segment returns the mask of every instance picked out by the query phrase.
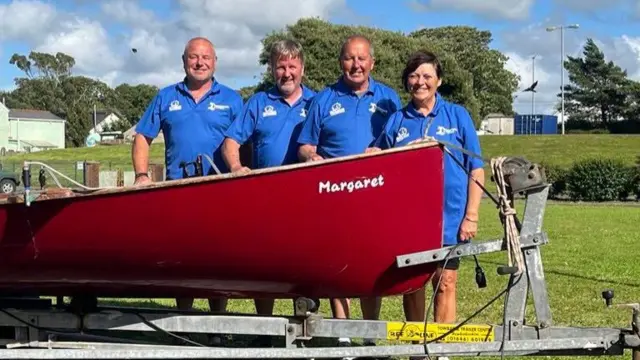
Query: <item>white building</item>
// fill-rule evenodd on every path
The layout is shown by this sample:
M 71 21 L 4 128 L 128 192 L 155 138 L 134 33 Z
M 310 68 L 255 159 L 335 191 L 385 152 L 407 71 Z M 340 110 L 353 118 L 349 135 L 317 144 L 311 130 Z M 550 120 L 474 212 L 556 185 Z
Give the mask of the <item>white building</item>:
M 35 152 L 48 149 L 65 148 L 65 134 L 66 120 L 62 119 L 48 111 L 28 109 L 9 109 L 2 103 L 0 103 L 0 156 L 9 152 Z
M 512 116 L 510 117 L 503 114 L 493 113 L 487 115 L 482 121 L 480 127 L 481 128 L 477 130 L 479 135 L 514 135 L 514 117 Z

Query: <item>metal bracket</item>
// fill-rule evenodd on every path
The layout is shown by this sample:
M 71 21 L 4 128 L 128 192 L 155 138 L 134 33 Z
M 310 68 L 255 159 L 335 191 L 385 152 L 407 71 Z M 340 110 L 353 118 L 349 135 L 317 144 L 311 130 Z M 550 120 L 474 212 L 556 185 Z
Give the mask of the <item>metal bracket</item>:
M 526 271 L 519 275 L 510 274 L 508 297 L 506 307 L 506 325 L 509 329 L 508 340 L 522 339 L 521 330 L 525 322 L 525 315 L 526 303 L 529 287 L 531 287 L 537 321 L 541 338 L 547 338 L 549 333 L 545 330 L 553 324 L 539 246 L 549 242 L 547 234 L 542 231 L 542 224 L 549 190 L 549 186 L 532 186 L 526 192 L 525 208 L 520 233 L 521 249 L 525 263 Z M 447 258 L 452 258 L 496 252 L 506 250 L 506 245 L 503 239 L 484 242 L 463 244 L 432 250 L 403 255 L 396 257 L 396 266 L 401 268 L 442 261 Z
M 396 261 L 397 266 L 401 268 L 435 262 L 440 262 L 447 258 L 451 259 L 461 257 L 504 251 L 507 249 L 504 240 L 499 239 L 482 242 L 463 244 L 456 247 L 450 246 L 432 250 L 397 256 Z M 547 233 L 540 232 L 530 235 L 522 235 L 520 240 L 521 244 L 521 249 L 525 249 L 549 243 Z M 455 252 L 451 252 L 455 247 Z

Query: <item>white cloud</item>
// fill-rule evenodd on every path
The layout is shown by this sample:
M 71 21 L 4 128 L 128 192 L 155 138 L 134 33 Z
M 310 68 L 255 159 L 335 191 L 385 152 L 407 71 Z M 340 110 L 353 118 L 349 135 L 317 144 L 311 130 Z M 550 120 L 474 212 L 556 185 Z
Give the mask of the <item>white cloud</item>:
M 474 12 L 488 18 L 499 19 L 519 20 L 526 19 L 529 15 L 529 11 L 535 0 L 509 0 L 507 7 L 505 0 L 422 0 L 412 0 L 409 5 L 416 10 L 440 10 L 444 9 L 471 12 Z
M 545 58 L 536 54 L 534 60 L 534 55 L 525 56 L 514 52 L 507 52 L 506 54 L 509 58 L 504 67 L 508 70 L 518 75 L 520 79 L 518 90 L 514 95 L 514 102 L 516 109 L 519 113 L 529 114 L 533 111 L 536 113 L 546 112 L 550 105 L 552 105 L 554 96 L 548 84 L 554 83 L 553 74 L 548 70 L 540 66 L 541 61 Z M 532 96 L 532 92 L 521 92 L 533 84 L 535 80 L 539 82 L 535 89 L 536 93 Z
M 0 5 L 0 36 L 0 41 L 9 40 L 20 40 L 30 42 L 38 41 L 42 35 L 46 33 L 49 28 L 54 25 L 54 21 L 57 15 L 55 8 L 49 4 L 38 1 L 13 1 L 7 5 Z
M 0 5 L 0 40 L 14 40 L 26 42 L 36 51 L 56 52 L 62 51 L 76 58 L 75 73 L 100 78 L 111 85 L 123 82 L 136 83 L 144 82 L 162 86 L 181 80 L 184 76 L 180 57 L 187 41 L 194 36 L 207 36 L 215 45 L 219 60 L 216 77 L 232 86 L 243 86 L 230 80 L 239 78 L 252 79 L 261 72 L 262 67 L 258 65 L 258 57 L 261 50 L 261 40 L 267 33 L 295 22 L 301 17 L 316 17 L 327 18 L 333 13 L 346 8 L 346 0 L 307 0 L 303 2 L 291 2 L 287 0 L 262 1 L 258 0 L 176 0 L 171 4 L 169 17 L 160 17 L 150 10 L 141 8 L 138 3 L 126 0 L 103 1 L 100 5 L 101 14 L 90 18 L 64 12 L 43 1 L 25 1 L 15 0 L 7 5 Z M 114 33 L 107 33 L 107 26 L 111 29 L 127 29 Z M 132 48 L 138 49 L 136 53 L 131 52 Z
M 531 114 L 531 93 L 522 91 L 531 84 L 532 56 L 536 53 L 535 72 L 535 78 L 539 81 L 535 98 L 535 108 L 537 113 L 555 114 L 554 107 L 560 103 L 559 97 L 561 86 L 561 48 L 559 32 L 548 32 L 544 29 L 551 24 L 542 24 L 538 23 L 526 27 L 518 31 L 505 32 L 500 38 L 504 44 L 501 50 L 505 52 L 510 58 L 505 67 L 521 76 L 521 82 L 518 92 L 514 93 L 514 110 L 520 113 Z M 630 77 L 640 81 L 640 37 L 634 37 L 624 35 L 617 37 L 602 37 L 594 34 L 585 29 L 565 30 L 565 56 L 582 57 L 583 48 L 587 38 L 592 37 L 603 53 L 607 61 L 611 60 L 620 67 L 627 70 Z M 570 83 L 565 70 L 564 83 Z
M 117 0 L 113 1 L 103 1 L 101 5 L 102 12 L 112 20 L 127 24 L 134 24 L 146 28 L 153 28 L 155 24 L 155 16 L 153 12 L 149 10 L 140 8 L 136 2 L 129 0 Z
M 109 37 L 106 31 L 101 24 L 95 21 L 90 21 L 82 19 L 75 19 L 77 20 L 61 23 L 58 30 L 47 34 L 42 40 L 41 44 L 34 49 L 34 51 L 51 53 L 62 52 L 73 56 L 76 62 L 75 67 L 80 71 L 94 75 L 115 70 L 122 66 L 122 60 L 115 56 L 109 45 Z
M 627 69 L 629 77 L 637 81 L 640 81 L 640 36 L 634 37 L 623 35 L 615 41 L 615 47 L 619 52 L 619 57 L 623 59 L 623 64 L 618 63 L 625 69 Z M 640 0 L 639 2 L 638 1 L 640 7 Z

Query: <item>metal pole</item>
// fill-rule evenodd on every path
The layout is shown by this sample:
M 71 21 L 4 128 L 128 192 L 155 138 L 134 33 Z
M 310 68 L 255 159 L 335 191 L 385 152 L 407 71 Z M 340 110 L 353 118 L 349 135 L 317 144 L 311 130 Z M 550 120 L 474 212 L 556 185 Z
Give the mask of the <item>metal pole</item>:
M 565 132 L 565 118 L 564 81 L 564 62 L 565 58 L 564 41 L 564 28 L 573 29 L 578 29 L 580 24 L 571 24 L 569 25 L 560 25 L 547 27 L 546 29 L 549 33 L 556 30 L 560 30 L 561 34 L 561 95 L 562 98 L 561 103 L 561 108 L 562 106 L 561 116 L 562 130 L 561 132 L 564 136 Z
M 564 50 L 564 26 L 560 27 L 561 35 L 561 99 L 561 105 L 562 109 L 561 114 L 562 120 L 562 130 L 561 132 L 563 136 L 565 133 L 565 110 L 564 87 L 564 57 L 565 59 Z
M 532 84 L 536 83 L 535 82 L 535 60 L 536 56 L 535 54 L 532 58 Z M 535 93 L 532 89 L 532 115 L 536 114 L 535 113 Z

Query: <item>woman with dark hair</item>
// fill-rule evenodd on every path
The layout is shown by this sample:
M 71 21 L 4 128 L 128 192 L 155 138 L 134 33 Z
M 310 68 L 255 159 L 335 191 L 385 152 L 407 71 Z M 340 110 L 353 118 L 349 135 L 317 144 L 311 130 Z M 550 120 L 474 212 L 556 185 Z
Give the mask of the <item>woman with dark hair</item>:
M 410 57 L 402 74 L 402 82 L 405 90 L 411 94 L 411 100 L 407 105 L 390 116 L 382 133 L 376 141 L 376 148 L 385 149 L 403 146 L 427 136 L 450 143 L 476 154 L 481 154 L 479 140 L 469 112 L 462 106 L 447 101 L 437 92 L 442 83 L 443 71 L 442 66 L 436 55 L 430 52 L 418 52 Z M 451 246 L 463 241 L 471 240 L 477 233 L 478 212 L 482 194 L 481 188 L 471 180 L 466 172 L 452 157 L 453 155 L 479 183 L 484 184 L 483 160 L 472 157 L 454 148 L 447 148 L 444 157 L 444 183 L 443 246 Z M 459 258 L 448 259 L 444 270 L 440 263 L 432 280 L 434 288 L 442 274 L 442 279 L 434 300 L 434 318 L 437 323 L 454 323 L 456 319 L 456 287 Z M 413 293 L 404 295 L 403 304 L 407 321 L 424 321 L 425 311 L 425 289 L 423 288 Z

